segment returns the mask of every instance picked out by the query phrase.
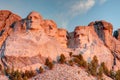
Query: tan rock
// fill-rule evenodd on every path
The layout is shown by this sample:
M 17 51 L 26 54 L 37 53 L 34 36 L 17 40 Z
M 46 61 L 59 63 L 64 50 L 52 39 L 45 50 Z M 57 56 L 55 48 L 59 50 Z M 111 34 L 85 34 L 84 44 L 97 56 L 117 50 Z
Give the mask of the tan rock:
M 92 21 L 92 24 L 90 22 L 89 26 L 91 24 L 92 25 L 93 25 L 96 32 L 98 36 L 101 40 L 102 41 L 103 41 L 105 45 L 111 52 L 111 53 L 115 59 L 113 60 L 114 62 L 115 63 L 117 62 L 117 64 L 114 64 L 112 65 L 116 66 L 116 68 L 115 66 L 116 70 L 120 68 L 118 66 L 120 65 L 119 62 L 116 61 L 118 60 L 116 59 L 120 60 L 120 49 L 119 51 L 120 46 L 119 41 L 115 39 L 112 35 L 112 32 L 113 28 L 111 23 L 104 21 L 97 21 L 93 23 Z
M 99 63 L 104 62 L 106 63 L 109 69 L 111 69 L 113 64 L 113 57 L 110 50 L 108 49 L 97 35 L 94 29 L 94 26 L 77 26 L 74 31 L 74 40 L 75 46 L 74 44 L 75 52 L 73 53 L 78 54 L 82 54 L 86 61 L 90 62 L 94 56 L 97 56 Z
M 27 17 L 27 18 L 20 20 L 22 19 L 18 16 L 8 11 L 0 11 L 0 22 L 1 26 L 0 29 L 1 33 L 0 42 L 0 46 L 4 42 L 7 36 L 10 35 L 7 39 L 6 41 L 6 45 L 5 54 L 6 56 L 21 57 L 27 57 L 29 63 L 29 59 L 31 59 L 35 60 L 35 58 L 34 56 L 40 55 L 44 57 L 44 58 L 49 57 L 53 60 L 57 60 L 56 59 L 59 55 L 63 53 L 66 56 L 68 56 L 69 52 L 72 51 L 74 55 L 75 54 L 82 54 L 86 61 L 87 60 L 89 63 L 92 59 L 94 55 L 95 56 L 96 55 L 99 61 L 99 63 L 104 62 L 106 63 L 109 69 L 111 69 L 113 65 L 114 59 L 113 52 L 115 52 L 116 56 L 119 57 L 120 57 L 120 49 L 119 51 L 120 45 L 118 45 L 120 41 L 112 37 L 112 31 L 113 29 L 112 24 L 105 21 L 100 21 L 92 22 L 87 26 L 77 26 L 74 31 L 75 32 L 68 33 L 67 30 L 58 28 L 55 22 L 51 20 L 43 20 L 42 16 L 37 12 L 31 12 Z M 20 68 L 24 68 L 25 69 L 31 66 L 32 67 L 35 69 L 35 68 L 39 66 L 39 62 L 33 65 L 32 64 L 28 64 L 25 66 Z M 116 64 L 115 68 L 118 69 L 120 64 L 119 60 L 117 60 L 117 66 Z M 25 63 L 20 63 L 23 64 L 27 64 Z M 16 20 L 17 22 L 14 23 Z
M 92 22 L 88 25 L 94 26 L 95 31 L 100 39 L 108 46 L 110 46 L 108 47 L 112 46 L 110 38 L 112 37 L 112 32 L 113 28 L 112 24 L 105 21 L 94 21 L 96 22 Z
M 28 20 L 30 20 L 30 28 L 33 29 L 41 29 L 42 27 L 41 28 L 40 24 L 42 21 L 42 16 L 37 12 L 34 11 L 30 13 L 27 17 Z
M 74 37 L 75 41 L 74 42 L 76 47 L 80 47 L 80 48 L 85 46 L 85 44 L 87 44 L 90 40 L 88 39 L 92 39 L 92 35 L 91 38 L 89 38 L 90 30 L 88 26 L 77 26 L 74 31 Z
M 57 36 L 57 33 L 58 31 L 56 23 L 52 20 L 44 20 L 44 22 L 42 26 L 45 32 L 48 36 L 55 37 Z
M 0 28 L 0 48 L 1 46 L 6 39 L 9 34 L 10 36 L 10 34 L 12 30 L 12 26 L 13 28 L 14 22 L 15 22 L 21 19 L 22 18 L 17 15 L 7 10 L 1 10 L 0 13 L 0 25 L 1 23 Z
M 67 30 L 60 28 L 58 30 L 58 35 L 57 39 L 59 43 L 60 41 L 61 46 L 64 46 L 62 47 L 67 48 L 68 41 L 67 36 L 68 36 L 67 31 Z

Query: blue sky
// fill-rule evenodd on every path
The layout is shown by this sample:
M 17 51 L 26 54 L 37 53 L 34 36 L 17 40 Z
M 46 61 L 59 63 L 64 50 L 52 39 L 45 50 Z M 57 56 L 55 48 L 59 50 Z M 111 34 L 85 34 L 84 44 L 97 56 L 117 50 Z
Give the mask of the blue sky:
M 36 11 L 40 13 L 44 18 L 45 19 L 51 19 L 55 21 L 57 23 L 58 27 L 66 28 L 69 31 L 73 31 L 76 26 L 81 25 L 81 26 L 88 25 L 90 22 L 98 20 L 105 20 L 112 23 L 115 30 L 119 28 L 120 28 L 120 0 L 0 0 L 0 10 L 9 10 L 19 15 L 23 18 L 24 18 L 32 11 Z

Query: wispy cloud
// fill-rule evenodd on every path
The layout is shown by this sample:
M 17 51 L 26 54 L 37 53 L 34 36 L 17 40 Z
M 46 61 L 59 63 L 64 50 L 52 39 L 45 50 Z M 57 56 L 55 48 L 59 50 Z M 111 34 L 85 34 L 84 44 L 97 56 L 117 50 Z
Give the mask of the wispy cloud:
M 63 7 L 67 10 L 65 12 L 59 13 L 58 17 L 59 15 L 59 23 L 63 26 L 61 27 L 67 28 L 68 25 L 70 20 L 71 20 L 75 17 L 79 15 L 82 15 L 86 13 L 94 7 L 97 3 L 102 5 L 103 4 L 108 0 L 76 0 L 72 1 L 74 0 L 69 0 L 69 2 L 64 4 L 64 3 L 61 5 L 67 5 Z
M 78 1 L 77 1 L 71 6 L 69 11 L 70 15 L 75 16 L 79 15 L 86 12 L 92 8 L 95 4 L 95 0 L 80 0 Z
M 59 18 L 59 23 L 60 23 L 62 27 L 67 28 L 68 25 L 70 20 L 71 20 L 75 17 L 79 15 L 83 14 L 89 11 L 95 4 L 95 0 L 75 0 L 73 3 L 73 0 L 68 1 L 70 2 L 64 4 L 64 5 L 68 5 L 63 7 L 67 10 L 65 12 L 59 13 L 60 14 L 56 16 Z

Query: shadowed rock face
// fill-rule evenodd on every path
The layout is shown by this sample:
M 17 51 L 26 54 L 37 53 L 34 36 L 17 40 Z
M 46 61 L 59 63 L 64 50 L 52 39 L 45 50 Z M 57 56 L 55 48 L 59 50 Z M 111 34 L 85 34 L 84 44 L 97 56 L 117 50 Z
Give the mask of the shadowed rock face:
M 98 36 L 104 43 L 109 49 L 113 51 L 114 47 L 114 42 L 115 42 L 112 36 L 112 32 L 113 28 L 112 24 L 105 21 L 94 21 L 96 22 L 92 22 L 88 25 L 91 26 L 89 25 L 94 26 L 94 29 Z
M 113 35 L 117 40 L 118 38 L 118 36 L 119 34 L 117 29 L 116 31 L 114 31 Z
M 103 34 L 105 34 L 103 30 L 104 30 L 104 26 L 103 26 L 102 22 L 95 22 L 94 26 L 95 30 L 95 31 L 100 39 L 104 42 L 105 42 L 105 35 Z
M 113 29 L 112 24 L 105 21 L 94 21 L 96 22 L 92 22 L 88 25 L 90 26 L 94 26 L 94 29 L 100 39 L 104 42 L 106 41 L 106 38 L 109 38 L 108 35 L 112 36 L 112 31 Z
M 115 31 L 114 31 L 113 35 L 116 39 L 120 41 L 120 29 L 119 29 Z

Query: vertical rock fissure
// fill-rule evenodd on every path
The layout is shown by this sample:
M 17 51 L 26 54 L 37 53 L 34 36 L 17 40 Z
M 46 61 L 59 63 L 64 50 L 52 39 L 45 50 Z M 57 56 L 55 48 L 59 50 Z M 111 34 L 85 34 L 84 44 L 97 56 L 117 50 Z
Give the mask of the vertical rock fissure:
M 4 73 L 7 68 L 8 70 L 7 59 L 5 55 L 6 43 L 7 38 L 6 38 L 2 45 L 0 49 L 1 61 L 3 65 L 4 69 Z M 5 72 L 5 74 L 6 74 L 6 73 Z
M 114 59 L 113 57 L 113 62 L 112 69 L 114 72 L 114 68 L 116 64 L 116 55 L 115 51 L 112 52 Z
M 94 27 L 95 31 L 100 39 L 105 43 L 105 39 L 104 30 L 103 32 L 104 27 L 102 23 L 103 22 L 95 22 Z

